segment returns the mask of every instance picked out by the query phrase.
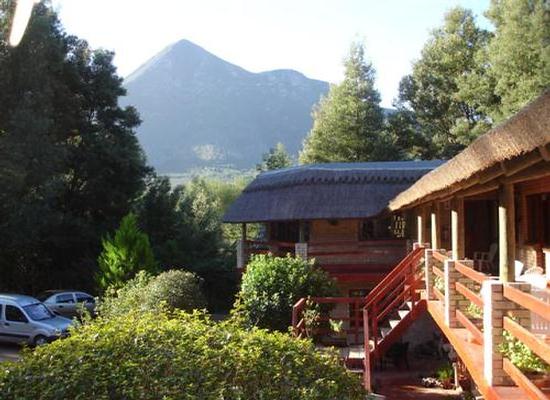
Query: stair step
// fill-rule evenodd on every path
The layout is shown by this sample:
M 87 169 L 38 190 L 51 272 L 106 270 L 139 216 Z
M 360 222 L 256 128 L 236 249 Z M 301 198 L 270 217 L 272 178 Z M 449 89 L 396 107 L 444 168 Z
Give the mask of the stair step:
M 379 329 L 381 337 L 384 338 L 389 334 L 392 329 L 393 328 L 387 327 L 382 327 Z
M 402 319 L 396 319 L 398 320 L 393 319 L 391 320 L 389 320 L 389 324 L 392 329 L 394 328 L 398 325 L 401 320 Z
M 400 318 L 403 319 L 410 313 L 410 310 L 400 310 L 396 311 L 398 312 Z
M 352 373 L 359 374 L 363 374 L 364 372 L 364 370 L 363 369 L 355 368 L 347 368 L 348 371 Z

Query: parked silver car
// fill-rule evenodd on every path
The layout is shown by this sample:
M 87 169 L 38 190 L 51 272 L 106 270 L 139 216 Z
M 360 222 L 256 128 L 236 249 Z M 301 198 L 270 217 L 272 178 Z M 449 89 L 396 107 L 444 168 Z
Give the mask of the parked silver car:
M 83 309 L 85 309 L 93 315 L 95 311 L 95 301 L 94 297 L 84 292 L 67 290 L 49 290 L 38 295 L 37 298 L 45 304 L 50 310 L 59 315 L 71 318 L 81 316 Z
M 0 340 L 8 342 L 19 343 L 27 343 L 33 345 L 41 345 L 49 342 L 66 335 L 69 327 L 74 321 L 54 314 L 42 303 L 37 299 L 29 296 L 13 294 L 0 294 Z

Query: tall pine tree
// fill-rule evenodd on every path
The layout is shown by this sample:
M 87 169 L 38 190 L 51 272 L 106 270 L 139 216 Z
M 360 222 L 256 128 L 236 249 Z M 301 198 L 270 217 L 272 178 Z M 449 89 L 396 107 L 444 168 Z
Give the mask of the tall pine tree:
M 475 54 L 486 45 L 490 36 L 488 32 L 478 27 L 471 11 L 460 8 L 454 8 L 447 13 L 442 27 L 433 31 L 431 37 L 422 50 L 421 57 L 413 66 L 413 71 L 411 75 L 403 78 L 401 83 L 399 103 L 404 107 L 414 111 L 415 117 L 422 134 L 421 139 L 430 142 L 429 152 L 422 155 L 426 158 L 450 158 L 464 148 L 476 137 L 490 126 L 486 117 L 475 105 L 471 105 L 459 98 L 459 81 L 465 76 L 475 73 L 477 66 Z
M 514 114 L 550 86 L 550 8 L 547 0 L 493 0 L 486 14 L 495 27 L 494 35 L 487 47 L 479 50 L 477 57 L 478 69 L 475 74 L 464 77 L 460 85 L 460 96 L 471 106 L 478 107 L 490 116 L 492 123 L 498 123 Z
M 390 142 L 384 131 L 384 118 L 383 111 L 380 106 L 380 95 L 374 86 L 375 80 L 375 72 L 372 64 L 366 60 L 364 46 L 358 43 L 353 43 L 344 64 L 345 68 L 345 77 L 341 84 L 332 86 L 327 96 L 322 99 L 313 111 L 314 125 L 304 142 L 303 150 L 300 154 L 300 163 L 343 162 L 349 162 L 391 159 L 395 156 L 390 147 Z

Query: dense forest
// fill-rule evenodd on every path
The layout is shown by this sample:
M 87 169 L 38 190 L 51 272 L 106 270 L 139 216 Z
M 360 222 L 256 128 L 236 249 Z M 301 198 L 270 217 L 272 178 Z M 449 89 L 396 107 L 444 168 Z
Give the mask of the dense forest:
M 47 1 L 36 6 L 24 39 L 16 49 L 6 45 L 7 21 L 13 11 L 14 0 L 0 0 L 0 195 L 0 261 L 0 290 L 36 293 L 45 289 L 72 287 L 97 293 L 99 266 L 106 253 L 120 261 L 115 234 L 125 216 L 134 215 L 137 226 L 125 225 L 126 229 L 146 234 L 156 270 L 179 269 L 191 270 L 203 278 L 206 294 L 213 310 L 231 306 L 236 283 L 234 271 L 234 242 L 238 235 L 234 227 L 221 225 L 223 212 L 247 184 L 246 178 L 228 182 L 210 179 L 195 179 L 173 189 L 167 177 L 158 176 L 148 164 L 134 132 L 140 121 L 138 109 L 119 106 L 119 98 L 125 94 L 121 78 L 117 75 L 112 52 L 91 48 L 85 40 L 67 34 Z M 354 43 L 345 62 L 345 79 L 328 92 L 314 110 L 314 125 L 298 158 L 301 163 L 344 161 L 450 158 L 478 136 L 513 114 L 550 85 L 550 13 L 543 0 L 493 1 L 486 15 L 494 25 L 493 32 L 480 28 L 471 12 L 458 7 L 449 11 L 442 26 L 433 31 L 410 75 L 402 78 L 395 112 L 385 116 L 375 86 L 375 70 L 368 60 L 368 50 L 361 44 Z M 267 154 L 258 156 L 258 171 L 287 167 L 294 162 L 281 144 Z

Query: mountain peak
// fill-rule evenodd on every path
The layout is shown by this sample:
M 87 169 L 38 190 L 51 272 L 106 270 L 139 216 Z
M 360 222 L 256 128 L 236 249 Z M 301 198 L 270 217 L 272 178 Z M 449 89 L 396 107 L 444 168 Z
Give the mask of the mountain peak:
M 311 108 L 328 90 L 328 83 L 309 79 L 297 71 L 286 69 L 257 73 L 253 73 L 220 58 L 192 42 L 184 39 L 170 45 L 148 61 L 125 80 L 128 95 L 121 103 L 135 105 L 144 123 L 137 129 L 137 134 L 151 164 L 161 172 L 182 172 L 190 168 L 230 166 L 240 168 L 253 168 L 263 153 L 282 141 L 290 152 L 297 153 L 305 136 L 312 125 Z
M 182 39 L 173 43 L 166 47 L 132 73 L 125 79 L 125 83 L 128 84 L 135 80 L 146 72 L 170 76 L 170 71 L 175 69 L 192 70 L 205 70 L 214 68 L 225 68 L 230 67 L 239 72 L 249 72 L 220 58 L 206 50 L 202 47 L 186 39 Z

